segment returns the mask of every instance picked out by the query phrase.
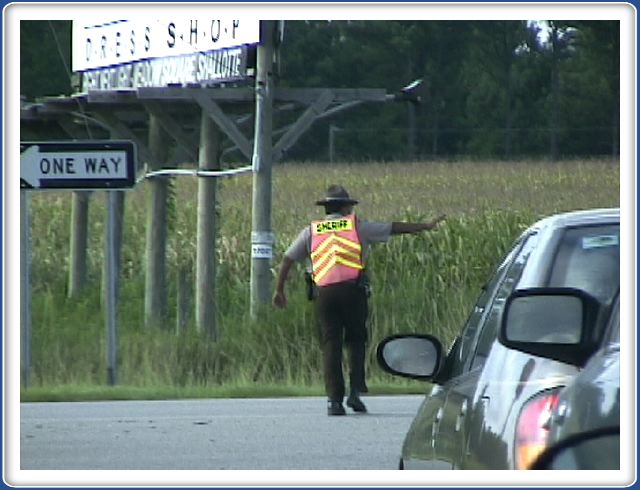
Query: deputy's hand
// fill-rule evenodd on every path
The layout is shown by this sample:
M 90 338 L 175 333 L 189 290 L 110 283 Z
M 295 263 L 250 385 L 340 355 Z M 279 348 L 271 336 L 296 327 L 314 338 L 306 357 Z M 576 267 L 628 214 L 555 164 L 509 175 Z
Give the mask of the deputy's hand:
M 431 229 L 436 229 L 440 223 L 446 219 L 447 218 L 446 214 L 442 214 L 431 222 Z
M 273 298 L 273 303 L 276 307 L 284 309 L 287 305 L 287 299 L 285 294 L 284 291 L 276 291 Z

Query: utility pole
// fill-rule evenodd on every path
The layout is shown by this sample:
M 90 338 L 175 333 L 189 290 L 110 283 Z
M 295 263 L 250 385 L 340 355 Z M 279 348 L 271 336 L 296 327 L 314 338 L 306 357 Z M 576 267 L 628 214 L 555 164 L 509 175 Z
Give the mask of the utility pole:
M 412 101 L 408 101 L 408 124 L 409 128 L 408 133 L 408 155 L 409 161 L 415 161 L 416 157 L 416 102 Z
M 335 143 L 336 133 L 341 129 L 333 124 L 329 126 L 329 162 L 334 164 L 335 156 Z
M 255 90 L 256 100 L 256 119 L 255 117 L 253 164 L 254 165 L 252 207 L 252 231 L 251 235 L 252 255 L 250 286 L 251 295 L 250 308 L 251 317 L 257 319 L 259 308 L 270 301 L 271 293 L 271 273 L 270 269 L 274 239 L 271 227 L 272 183 L 272 131 L 273 85 L 272 73 L 276 21 L 260 21 L 261 41 L 257 49 L 257 65 Z
M 408 105 L 408 139 L 407 143 L 409 160 L 415 160 L 416 156 L 416 109 L 418 105 L 422 103 L 427 93 L 427 89 L 422 79 L 418 79 L 401 89 L 399 93 L 392 100 L 406 101 Z

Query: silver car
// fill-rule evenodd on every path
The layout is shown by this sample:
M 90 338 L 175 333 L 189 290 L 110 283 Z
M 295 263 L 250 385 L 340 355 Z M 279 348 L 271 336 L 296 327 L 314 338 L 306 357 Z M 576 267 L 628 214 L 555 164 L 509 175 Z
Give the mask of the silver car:
M 377 347 L 378 360 L 383 369 L 396 375 L 429 381 L 434 385 L 425 398 L 404 440 L 399 463 L 399 469 L 526 469 L 548 445 L 549 429 L 546 423 L 563 387 L 570 383 L 601 343 L 604 327 L 602 311 L 610 306 L 619 288 L 619 209 L 600 209 L 553 215 L 534 224 L 521 235 L 483 289 L 465 324 L 445 356 L 442 343 L 436 338 L 426 334 L 395 335 L 385 339 Z

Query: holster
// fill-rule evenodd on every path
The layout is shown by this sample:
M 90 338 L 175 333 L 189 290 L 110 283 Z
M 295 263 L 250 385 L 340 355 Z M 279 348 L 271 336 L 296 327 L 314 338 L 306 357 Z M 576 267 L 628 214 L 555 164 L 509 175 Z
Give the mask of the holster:
M 304 274 L 305 278 L 307 293 L 307 298 L 310 302 L 311 301 L 317 296 L 317 287 L 314 282 L 312 276 L 311 272 L 306 271 Z
M 365 292 L 368 299 L 371 295 L 371 287 L 369 278 L 365 271 L 363 270 L 360 275 L 357 281 L 358 286 L 364 288 Z

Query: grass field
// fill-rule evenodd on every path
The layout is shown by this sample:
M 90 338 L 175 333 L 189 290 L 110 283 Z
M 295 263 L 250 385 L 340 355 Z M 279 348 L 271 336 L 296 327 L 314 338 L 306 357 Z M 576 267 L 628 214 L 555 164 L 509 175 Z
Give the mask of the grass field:
M 219 339 L 215 344 L 191 326 L 178 333 L 175 326 L 178 265 L 192 269 L 195 260 L 197 181 L 192 177 L 173 180 L 170 205 L 168 262 L 169 318 L 165 328 L 144 327 L 145 184 L 127 193 L 122 257 L 121 292 L 118 314 L 119 386 L 106 388 L 105 323 L 100 300 L 105 193 L 93 193 L 90 206 L 89 285 L 80 299 L 66 298 L 71 197 L 69 193 L 35 193 L 32 198 L 33 247 L 32 308 L 33 328 L 31 388 L 22 391 L 22 399 L 189 397 L 263 394 L 322 394 L 320 356 L 311 306 L 305 297 L 301 267 L 297 269 L 288 285 L 290 305 L 286 311 L 269 310 L 259 323 L 249 317 L 250 234 L 251 228 L 251 175 L 221 179 L 217 211 L 219 215 L 217 299 Z M 413 331 L 435 334 L 448 344 L 461 327 L 484 281 L 517 235 L 537 218 L 547 214 L 576 209 L 620 206 L 620 166 L 606 161 L 591 161 L 497 163 L 493 162 L 361 164 L 345 165 L 291 164 L 274 167 L 272 227 L 276 235 L 273 275 L 285 249 L 301 228 L 321 213 L 315 204 L 330 183 L 342 183 L 359 202 L 357 213 L 366 220 L 428 220 L 444 212 L 450 217 L 437 233 L 397 237 L 373 249 L 369 262 L 373 288 L 369 351 L 369 382 L 372 392 L 421 391 L 425 386 L 389 377 L 378 369 L 373 358 L 376 342 L 388 334 Z

